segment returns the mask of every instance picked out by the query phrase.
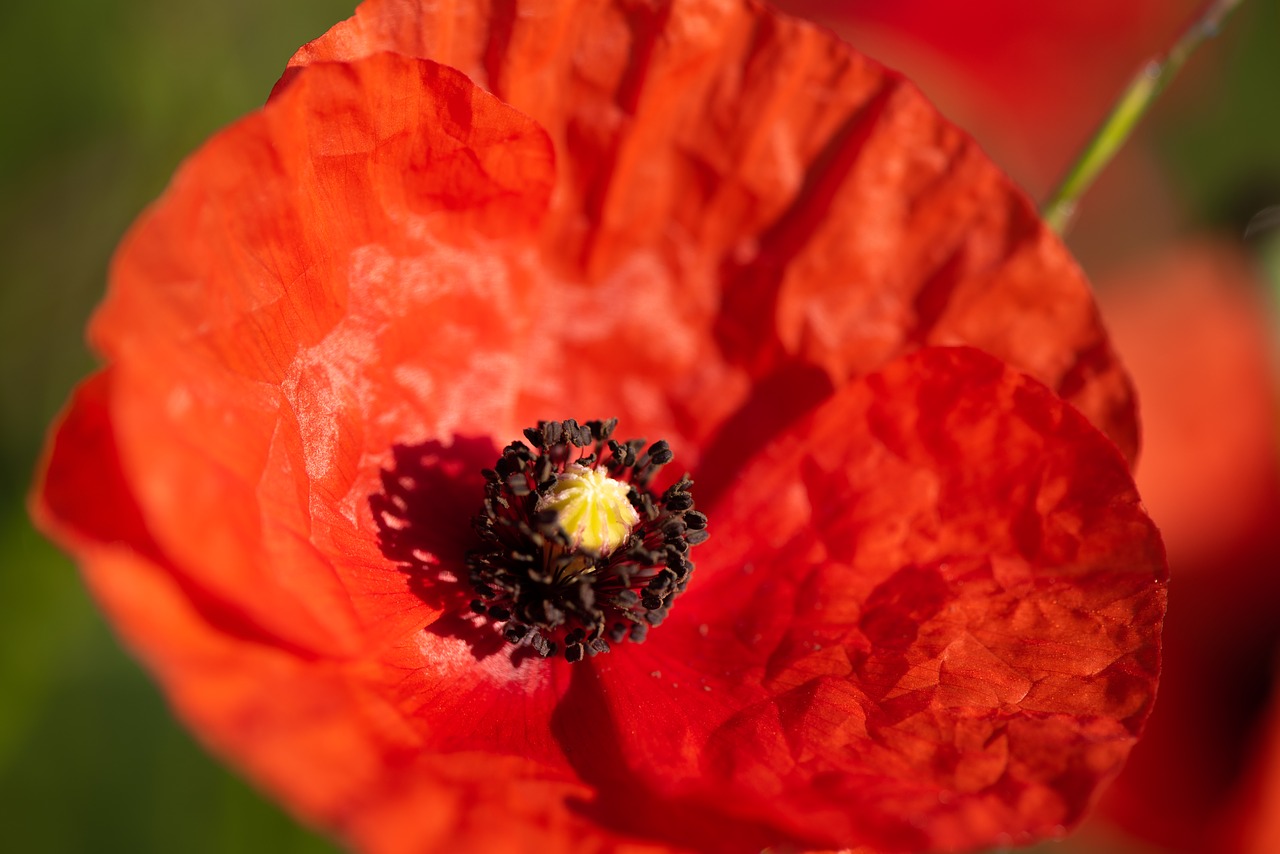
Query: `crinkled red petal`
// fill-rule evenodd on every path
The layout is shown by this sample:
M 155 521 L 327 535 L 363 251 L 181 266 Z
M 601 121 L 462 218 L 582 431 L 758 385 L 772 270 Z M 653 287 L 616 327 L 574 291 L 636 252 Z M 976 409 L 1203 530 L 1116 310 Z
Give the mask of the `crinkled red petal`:
M 386 566 L 367 504 L 395 444 L 499 428 L 510 431 L 520 344 L 533 311 L 500 259 L 524 246 L 552 185 L 552 156 L 545 136 L 533 123 L 476 88 L 456 72 L 430 62 L 383 54 L 356 63 L 310 68 L 287 94 L 222 133 L 185 164 L 164 196 L 129 233 L 114 263 L 109 297 L 93 322 L 93 342 L 112 363 L 117 389 L 110 408 L 123 468 L 150 532 L 192 589 L 235 609 L 265 634 L 309 650 L 353 655 L 384 634 L 395 637 L 414 630 L 433 615 Z
M 733 486 L 710 511 L 716 533 L 699 552 L 696 580 L 669 619 L 642 647 L 596 660 L 570 691 L 593 697 L 593 721 L 608 721 L 619 743 L 616 751 L 578 768 L 584 779 L 602 786 L 646 786 L 666 798 L 762 826 L 801 847 L 863 845 L 879 851 L 963 850 L 1057 834 L 1079 820 L 1100 786 L 1117 773 L 1152 706 L 1159 661 L 1159 631 L 1166 603 L 1163 549 L 1116 449 L 1043 386 L 973 350 L 927 349 L 842 390 L 742 469 Z
M 983 348 L 1047 383 L 1080 408 L 1132 458 L 1138 442 L 1129 385 L 1106 340 L 1084 278 L 1060 242 L 1039 222 L 1031 205 L 965 135 L 943 119 L 912 86 L 815 27 L 739 1 L 650 3 L 621 0 L 528 0 L 486 7 L 401 0 L 369 0 L 348 20 L 297 53 L 292 68 L 390 50 L 456 66 L 544 125 L 555 142 L 560 168 L 551 217 L 543 226 L 543 265 L 575 283 L 585 340 L 623 305 L 626 321 L 613 323 L 615 349 L 591 346 L 583 361 L 555 371 L 587 411 L 593 411 L 610 379 L 631 373 L 652 383 L 635 391 L 652 397 L 658 428 L 672 421 L 695 445 L 725 441 L 721 427 L 736 417 L 735 437 L 764 422 L 756 443 L 844 382 L 922 344 L 967 344 Z
M 550 188 L 551 152 L 539 128 L 444 66 L 387 55 L 309 69 L 284 96 L 221 134 L 185 165 L 166 194 L 131 232 L 114 263 L 111 295 L 94 322 L 94 342 L 113 363 L 78 392 L 54 435 L 34 506 L 43 527 L 78 554 L 94 593 L 194 731 L 306 818 L 337 830 L 370 851 L 424 850 L 468 840 L 476 850 L 561 849 L 575 839 L 590 847 L 629 848 L 567 806 L 591 797 L 567 763 L 548 723 L 564 689 L 563 662 L 526 662 L 517 670 L 504 641 L 478 649 L 464 637 L 457 604 L 402 573 L 386 552 L 402 546 L 447 571 L 460 573 L 472 514 L 483 494 L 480 472 L 498 453 L 489 434 L 511 435 L 517 346 L 530 327 L 532 293 L 507 277 Z M 414 477 L 429 524 L 390 544 L 382 498 L 392 473 Z
M 43 527 L 78 553 L 90 588 L 128 642 L 159 678 L 177 712 L 210 747 L 232 759 L 304 818 L 335 830 L 365 850 L 384 852 L 440 850 L 456 845 L 468 850 L 558 850 L 583 841 L 582 850 L 644 850 L 644 846 L 617 840 L 568 805 L 589 800 L 595 793 L 575 776 L 547 725 L 567 683 L 563 669 L 529 664 L 517 672 L 504 654 L 482 658 L 438 621 L 424 632 L 422 608 L 402 604 L 419 618 L 413 635 L 379 642 L 386 630 L 368 629 L 368 647 L 350 655 L 323 654 L 289 645 L 248 621 L 235 603 L 220 603 L 185 579 L 185 570 L 151 538 L 121 461 L 119 434 L 111 415 L 120 380 L 112 368 L 82 384 L 53 436 L 49 461 L 33 509 Z M 278 599 L 271 603 L 286 611 L 291 603 Z M 261 594 L 261 586 L 244 591 L 245 597 Z

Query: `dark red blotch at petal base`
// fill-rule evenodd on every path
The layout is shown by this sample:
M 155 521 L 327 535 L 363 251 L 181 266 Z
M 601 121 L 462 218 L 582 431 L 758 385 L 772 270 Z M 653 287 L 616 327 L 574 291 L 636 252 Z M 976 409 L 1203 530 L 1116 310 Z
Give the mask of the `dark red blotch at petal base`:
M 601 378 L 627 370 L 663 380 L 656 405 L 670 413 L 652 427 L 650 413 L 616 413 L 636 429 L 702 445 L 735 441 L 753 446 L 840 384 L 922 344 L 976 345 L 1036 377 L 1079 408 L 1133 460 L 1138 444 L 1131 388 L 1107 341 L 1085 279 L 1061 243 L 1039 220 L 1032 205 L 965 134 L 944 120 L 908 81 L 857 53 L 820 28 L 739 0 L 570 0 L 523 0 L 490 6 L 369 0 L 349 19 L 298 52 L 276 93 L 305 65 L 389 51 L 430 58 L 458 68 L 545 127 L 557 147 L 558 191 L 542 230 L 545 269 L 585 286 L 574 292 L 578 310 L 608 332 L 617 352 L 566 342 L 565 350 L 591 356 L 582 366 L 557 364 L 556 374 L 586 411 L 606 411 Z M 530 391 L 540 412 L 556 405 L 555 397 Z
M 225 130 L 193 156 L 123 242 L 90 337 L 109 364 L 79 390 L 54 434 L 33 509 L 42 526 L 80 558 L 92 589 L 194 731 L 297 812 L 366 850 L 757 849 L 765 845 L 975 848 L 1072 823 L 1123 756 L 1151 701 L 1162 596 L 1158 539 L 1140 512 L 1116 448 L 1023 370 L 1049 383 L 1132 452 L 1132 404 L 1079 271 L 1007 182 L 909 87 L 816 29 L 734 1 L 664 7 L 596 3 L 455 10 L 447 25 L 417 4 L 376 3 L 318 43 L 262 110 Z M 584 664 L 531 660 L 478 635 L 454 602 L 486 464 L 538 418 L 616 416 L 628 434 L 667 438 L 711 505 L 714 550 L 671 618 L 644 643 Z M 361 33 L 434 43 L 532 114 L 541 126 L 452 70 Z M 1009 364 L 978 354 L 928 344 L 979 343 Z

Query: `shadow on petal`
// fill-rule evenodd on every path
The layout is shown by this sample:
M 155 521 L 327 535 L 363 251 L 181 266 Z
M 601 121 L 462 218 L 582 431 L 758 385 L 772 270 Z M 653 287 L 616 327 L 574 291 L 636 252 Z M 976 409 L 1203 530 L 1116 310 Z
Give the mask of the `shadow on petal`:
M 707 443 L 695 478 L 700 505 L 713 508 L 723 492 L 729 487 L 743 465 L 773 438 L 832 394 L 833 386 L 830 376 L 819 367 L 798 362 L 788 362 L 777 367 L 771 374 L 756 381 L 752 394 Z
M 470 520 L 479 509 L 484 495 L 482 470 L 491 466 L 500 453 L 488 437 L 458 436 L 448 445 L 436 440 L 394 447 L 392 467 L 381 472 L 382 490 L 369 496 L 370 506 L 379 530 L 379 548 L 409 579 L 411 591 L 441 615 L 425 629 L 438 636 L 462 639 L 478 661 L 503 651 L 509 643 L 485 618 L 472 612 L 470 604 L 474 597 L 465 568 L 465 553 L 476 544 Z M 512 664 L 517 666 L 534 652 L 521 647 L 512 652 Z

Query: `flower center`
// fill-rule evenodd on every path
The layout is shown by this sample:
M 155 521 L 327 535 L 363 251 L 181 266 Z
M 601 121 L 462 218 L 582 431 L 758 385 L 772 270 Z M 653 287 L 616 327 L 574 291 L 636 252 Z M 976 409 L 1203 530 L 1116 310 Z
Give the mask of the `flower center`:
M 598 469 L 571 463 L 564 472 L 556 474 L 556 482 L 539 498 L 536 511 L 550 510 L 556 512 L 558 525 L 567 533 L 574 548 L 592 555 L 607 555 L 624 543 L 639 520 L 639 515 L 629 500 L 630 486 L 625 482 L 611 478 Z
M 477 617 L 499 626 L 509 642 L 528 646 L 544 657 L 562 653 L 569 662 L 609 650 L 611 644 L 643 641 L 649 628 L 662 622 L 676 596 L 685 589 L 693 569 L 688 550 L 707 539 L 706 516 L 695 510 L 687 475 L 658 495 L 648 488 L 656 473 L 674 457 L 665 440 L 645 447 L 645 440 L 615 441 L 611 436 L 617 420 L 578 422 L 543 422 L 523 432 L 529 444 L 517 440 L 504 449 L 493 470 L 485 470 L 486 488 L 483 512 L 472 520 L 482 543 L 466 555 L 470 582 L 478 597 L 470 605 Z

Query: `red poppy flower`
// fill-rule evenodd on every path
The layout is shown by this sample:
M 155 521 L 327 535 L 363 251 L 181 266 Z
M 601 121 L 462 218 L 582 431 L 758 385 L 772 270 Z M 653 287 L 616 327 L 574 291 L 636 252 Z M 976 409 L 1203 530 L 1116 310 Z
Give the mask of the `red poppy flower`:
M 1275 570 L 1280 561 L 1280 450 L 1276 442 L 1280 408 L 1273 359 L 1275 341 L 1263 290 L 1236 245 L 1192 242 L 1120 273 L 1106 282 L 1104 306 L 1143 400 L 1146 441 L 1137 477 L 1148 506 L 1164 532 L 1180 599 L 1165 627 L 1166 661 L 1158 703 L 1142 743 L 1102 804 L 1106 815 L 1131 834 L 1178 851 L 1275 850 L 1274 844 L 1240 848 L 1229 840 L 1263 838 L 1262 826 L 1276 814 L 1276 803 L 1251 790 L 1250 777 L 1266 775 L 1265 714 L 1280 637 L 1280 579 Z
M 780 0 L 777 6 L 824 23 L 869 55 L 908 73 L 947 115 L 971 132 L 1004 168 L 1037 197 L 1047 193 L 1063 176 L 1126 84 L 1147 60 L 1165 50 L 1204 4 L 1203 0 L 1075 0 L 1069 3 L 1028 3 L 1021 0 L 974 0 L 960 4 L 944 0 Z
M 44 527 L 79 556 L 93 591 L 189 725 L 302 816 L 369 850 L 758 849 L 767 845 L 957 850 L 1063 832 L 1119 768 L 1151 706 L 1164 601 L 1162 546 L 1126 474 L 1135 439 L 1131 397 L 1078 268 L 1016 190 L 909 85 L 812 26 L 742 3 L 529 2 L 488 8 L 373 2 L 299 54 L 265 108 L 225 130 L 194 155 L 122 244 L 90 336 L 107 365 L 79 389 L 55 432 L 34 505 Z M 614 558 L 548 543 L 540 558 L 595 592 L 553 602 L 544 622 L 511 634 L 513 592 L 487 587 L 488 562 L 525 560 L 470 526 L 476 512 L 523 512 L 522 543 L 551 522 L 516 485 L 554 446 L 545 428 L 504 453 L 497 474 L 481 475 L 528 424 L 614 415 L 628 434 L 666 438 L 711 524 L 691 583 L 645 640 L 587 633 L 614 651 L 571 661 L 562 607 L 584 615 L 601 602 L 597 574 Z M 701 540 L 679 482 L 620 471 L 636 485 L 632 506 L 686 514 L 670 535 Z M 639 591 L 678 584 L 652 569 Z

